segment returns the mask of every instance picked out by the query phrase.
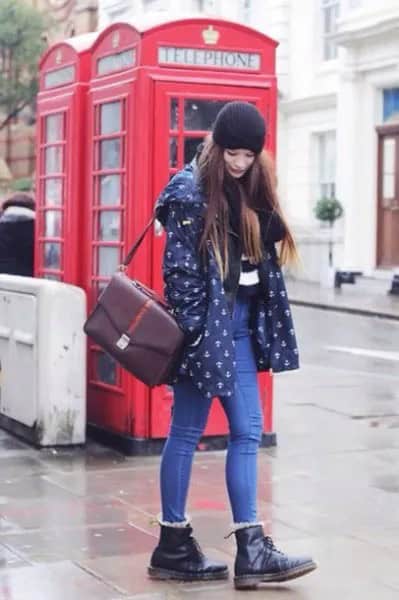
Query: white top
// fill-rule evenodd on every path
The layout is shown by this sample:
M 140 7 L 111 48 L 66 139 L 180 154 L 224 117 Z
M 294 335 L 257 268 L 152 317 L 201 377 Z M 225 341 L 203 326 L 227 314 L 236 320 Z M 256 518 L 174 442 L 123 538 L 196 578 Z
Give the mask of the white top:
M 239 285 L 248 286 L 255 285 L 259 283 L 259 275 L 258 270 L 254 265 L 251 269 L 246 271 L 242 270 L 241 271 L 239 282 Z M 242 262 L 246 262 L 249 265 L 247 256 L 243 254 L 241 258 Z
M 253 285 L 259 283 L 259 278 L 258 269 L 254 269 L 253 271 L 247 272 L 241 272 L 240 278 L 239 281 L 239 285 L 246 285 L 244 286 Z

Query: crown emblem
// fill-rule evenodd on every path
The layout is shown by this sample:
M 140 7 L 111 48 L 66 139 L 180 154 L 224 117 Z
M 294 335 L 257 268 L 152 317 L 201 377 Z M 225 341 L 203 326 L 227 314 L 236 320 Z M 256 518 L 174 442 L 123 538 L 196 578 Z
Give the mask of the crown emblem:
M 220 32 L 214 29 L 212 25 L 209 25 L 208 28 L 203 30 L 202 32 L 202 36 L 205 43 L 205 44 L 212 45 L 216 45 L 218 42 L 220 36 Z
M 119 46 L 120 40 L 120 35 L 119 31 L 115 31 L 112 37 L 112 46 L 113 48 L 117 48 Z
M 62 50 L 60 49 L 56 52 L 55 58 L 55 62 L 58 66 L 62 61 Z

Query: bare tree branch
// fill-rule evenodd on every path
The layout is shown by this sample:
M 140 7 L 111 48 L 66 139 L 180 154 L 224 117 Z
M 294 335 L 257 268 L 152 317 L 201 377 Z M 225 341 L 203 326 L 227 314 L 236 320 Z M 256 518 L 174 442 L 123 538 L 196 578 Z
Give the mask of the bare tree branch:
M 29 105 L 31 101 L 27 99 L 24 103 L 14 109 L 13 110 L 1 123 L 0 121 L 0 131 L 6 127 L 12 119 L 16 117 L 25 107 Z

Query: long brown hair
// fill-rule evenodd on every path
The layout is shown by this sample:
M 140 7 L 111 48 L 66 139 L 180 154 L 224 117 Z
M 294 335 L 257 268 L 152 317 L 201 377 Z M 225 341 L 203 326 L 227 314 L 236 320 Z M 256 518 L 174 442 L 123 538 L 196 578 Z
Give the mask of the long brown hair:
M 280 247 L 279 260 L 281 264 L 296 262 L 298 258 L 296 246 L 291 232 L 284 217 L 276 192 L 276 180 L 274 164 L 269 154 L 263 150 L 255 159 L 253 163 L 243 178 L 235 182 L 241 198 L 241 213 L 243 244 L 244 251 L 252 264 L 258 264 L 262 259 L 263 255 L 259 220 L 256 210 L 267 210 L 276 212 L 283 222 L 286 232 Z M 203 150 L 198 158 L 199 178 L 208 200 L 208 204 L 203 233 L 200 244 L 200 250 L 204 253 L 209 239 L 223 279 L 227 276 L 229 255 L 228 246 L 228 230 L 229 222 L 228 201 L 224 190 L 224 186 L 226 174 L 223 148 L 213 142 L 212 136 L 208 136 L 205 140 Z

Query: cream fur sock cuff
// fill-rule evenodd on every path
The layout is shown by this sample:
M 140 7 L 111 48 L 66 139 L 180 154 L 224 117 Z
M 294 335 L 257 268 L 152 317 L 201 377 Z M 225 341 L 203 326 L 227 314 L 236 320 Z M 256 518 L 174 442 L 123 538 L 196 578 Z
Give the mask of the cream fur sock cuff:
M 163 521 L 162 519 L 162 515 L 158 515 L 157 520 L 159 524 L 159 525 L 168 527 L 183 528 L 187 527 L 191 523 L 191 519 L 189 515 L 186 515 L 186 517 L 184 521 L 180 522 L 173 522 Z

